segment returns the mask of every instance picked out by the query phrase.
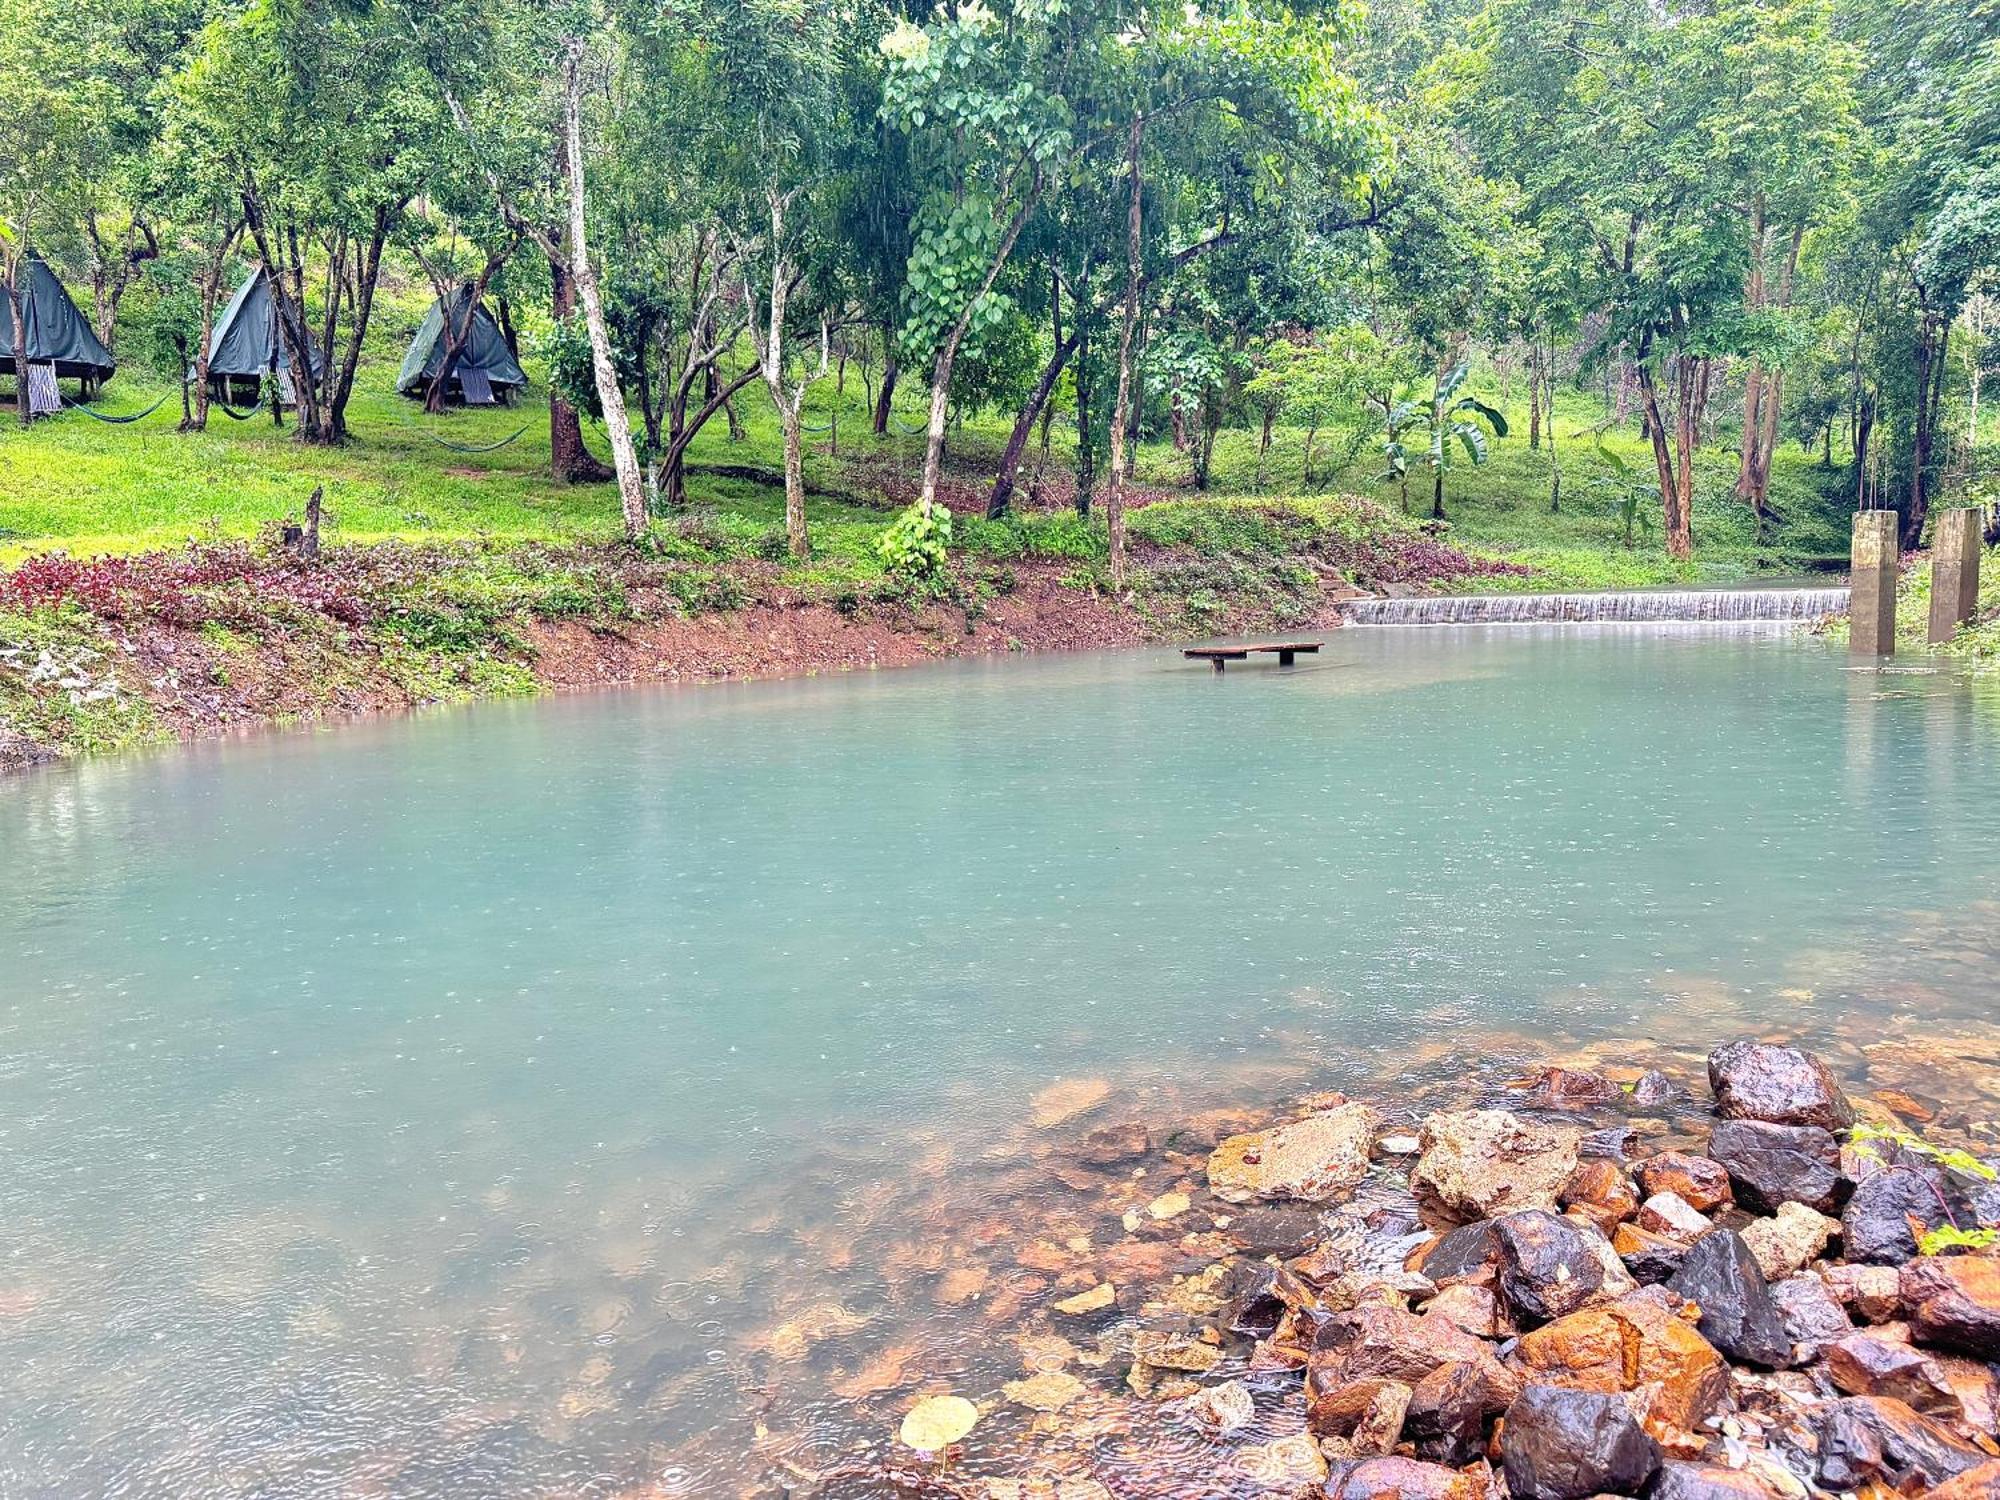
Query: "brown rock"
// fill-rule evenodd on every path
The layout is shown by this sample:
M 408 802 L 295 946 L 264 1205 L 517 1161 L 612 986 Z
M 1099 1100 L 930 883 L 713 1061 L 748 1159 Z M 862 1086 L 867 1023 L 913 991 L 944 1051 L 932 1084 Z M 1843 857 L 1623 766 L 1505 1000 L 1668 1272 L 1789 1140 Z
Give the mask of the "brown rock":
M 1895 1267 L 1871 1265 L 1843 1265 L 1822 1266 L 1819 1273 L 1835 1298 L 1853 1316 L 1866 1323 L 1881 1323 L 1897 1318 L 1902 1313 L 1904 1305 L 1899 1272 Z
M 1467 1333 L 1483 1339 L 1500 1339 L 1512 1336 L 1516 1330 L 1514 1322 L 1505 1305 L 1490 1286 L 1468 1283 L 1459 1283 L 1444 1288 L 1425 1302 L 1422 1308 L 1424 1315 L 1443 1318 Z
M 1726 1119 L 1747 1119 L 1776 1124 L 1817 1126 L 1831 1131 L 1845 1129 L 1853 1124 L 1854 1112 L 1825 1063 L 1812 1054 L 1797 1049 L 1745 1040 L 1721 1046 L 1709 1055 L 1708 1070 L 1719 1113 Z
M 1420 1272 L 1437 1285 L 1442 1286 L 1458 1281 L 1492 1282 L 1501 1253 L 1497 1226 L 1494 1220 L 1479 1220 L 1452 1229 L 1414 1250 L 1405 1263 L 1409 1269 Z
M 1673 1191 L 1652 1194 L 1641 1206 L 1636 1221 L 1638 1228 L 1688 1246 L 1714 1228 L 1711 1221 Z
M 1229 1137 L 1210 1155 L 1206 1170 L 1211 1191 L 1224 1202 L 1243 1203 L 1258 1199 L 1294 1199 L 1320 1203 L 1350 1189 L 1367 1174 L 1371 1144 L 1380 1118 L 1367 1104 L 1351 1103 L 1264 1131 Z
M 1442 1363 L 1453 1360 L 1493 1362 L 1493 1356 L 1485 1344 L 1441 1317 L 1422 1317 L 1378 1303 L 1331 1315 L 1321 1321 L 1315 1333 L 1309 1359 L 1309 1390 L 1326 1391 L 1367 1378 L 1387 1378 L 1413 1385 Z
M 1768 1280 L 1776 1281 L 1799 1271 L 1823 1254 L 1830 1240 L 1840 1227 L 1839 1222 L 1800 1203 L 1787 1202 L 1780 1205 L 1775 1217 L 1757 1219 L 1742 1229 L 1742 1236 Z
M 1142 1330 L 1134 1335 L 1133 1354 L 1135 1362 L 1154 1368 L 1202 1373 L 1212 1368 L 1221 1357 L 1217 1346 L 1187 1335 L 1153 1330 Z
M 1371 1378 L 1308 1394 L 1307 1427 L 1320 1439 L 1338 1439 L 1348 1457 L 1391 1454 L 1401 1435 L 1412 1392 L 1410 1385 L 1382 1378 Z
M 1920 1257 L 1902 1266 L 1898 1283 L 1903 1302 L 1910 1310 L 1913 1329 L 1918 1339 L 1962 1351 L 1983 1360 L 2000 1361 L 2000 1258 L 1984 1255 Z
M 1681 1461 L 1668 1461 L 1662 1465 L 1648 1492 L 1648 1500 L 1771 1500 L 1775 1493 L 1748 1473 L 1715 1465 Z
M 1486 1486 L 1473 1476 L 1437 1465 L 1400 1457 L 1374 1457 L 1331 1464 L 1324 1489 L 1325 1500 L 1484 1500 Z
M 1529 1102 L 1533 1108 L 1559 1110 L 1588 1110 L 1604 1107 L 1622 1098 L 1622 1091 L 1609 1079 L 1597 1074 L 1550 1066 L 1541 1073 L 1532 1087 Z
M 1826 1403 L 1812 1411 L 1810 1420 L 1818 1440 L 1818 1474 L 1821 1484 L 1840 1491 L 1858 1489 L 1869 1480 L 1879 1480 L 1891 1489 L 1914 1492 L 1983 1465 L 1988 1455 L 1894 1398 L 1857 1396 Z
M 1523 1336 L 1509 1362 L 1525 1379 L 1582 1390 L 1621 1394 L 1645 1388 L 1647 1428 L 1657 1437 L 1676 1435 L 1700 1424 L 1729 1390 L 1728 1364 L 1691 1323 L 1672 1310 L 1663 1294 L 1649 1290 L 1569 1315 Z
M 2000 1460 L 1994 1460 L 1963 1472 L 1957 1476 L 1934 1487 L 1928 1492 L 1929 1500 L 2000 1500 Z
M 1608 1236 L 1619 1223 L 1632 1217 L 1639 1207 L 1638 1196 L 1626 1174 L 1614 1162 L 1597 1158 L 1581 1162 L 1559 1192 L 1559 1201 L 1568 1211 L 1585 1215 Z
M 1555 1208 L 1559 1191 L 1577 1165 L 1577 1132 L 1525 1122 L 1508 1112 L 1475 1110 L 1434 1114 L 1425 1120 L 1420 1135 L 1424 1149 L 1411 1175 L 1411 1187 L 1424 1211 L 1445 1223 L 1464 1223 L 1523 1208 Z
M 1485 1423 L 1504 1410 L 1518 1390 L 1518 1382 L 1493 1378 L 1498 1367 L 1492 1364 L 1458 1361 L 1439 1366 L 1415 1385 L 1405 1414 L 1403 1432 L 1420 1458 L 1457 1467 L 1472 1461 L 1486 1450 Z
M 1926 1414 L 1956 1420 L 1963 1416 L 1963 1407 L 1937 1362 L 1909 1345 L 1873 1335 L 1857 1333 L 1824 1346 L 1825 1368 L 1834 1385 L 1845 1394 L 1893 1397 Z
M 1721 1164 L 1707 1157 L 1672 1151 L 1662 1153 L 1642 1163 L 1639 1168 L 1640 1179 L 1648 1196 L 1665 1192 L 1675 1193 L 1697 1211 L 1706 1213 L 1731 1202 L 1733 1196 L 1727 1171 Z
M 1620 1224 L 1613 1234 L 1612 1246 L 1634 1278 L 1642 1284 L 1655 1284 L 1669 1279 L 1678 1269 L 1685 1258 L 1687 1247 L 1679 1241 L 1641 1229 L 1632 1224 Z

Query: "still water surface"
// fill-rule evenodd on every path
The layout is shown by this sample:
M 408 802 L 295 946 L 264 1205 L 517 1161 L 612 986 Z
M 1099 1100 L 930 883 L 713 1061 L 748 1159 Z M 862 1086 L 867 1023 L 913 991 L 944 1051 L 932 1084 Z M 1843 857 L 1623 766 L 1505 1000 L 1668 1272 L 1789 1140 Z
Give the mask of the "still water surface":
M 0 784 L 0 1490 L 5 1496 L 768 1495 L 784 1475 L 888 1438 L 913 1389 L 840 1380 L 886 1345 L 928 1387 L 990 1396 L 998 1380 L 970 1316 L 898 1271 L 950 1224 L 1013 1213 L 1019 1183 L 996 1168 L 1043 1086 L 1093 1076 L 1157 1112 L 1366 1080 L 1444 1053 L 1498 1065 L 1539 1042 L 1634 1034 L 1700 1043 L 1810 998 L 1814 1026 L 1875 1025 L 1927 1003 L 1989 1011 L 1996 1000 L 1905 925 L 2000 877 L 2000 703 L 1953 675 L 1851 673 L 1840 656 L 1789 635 L 1608 628 L 1336 632 L 1319 660 L 1212 675 L 1163 652 L 953 664 L 886 675 L 505 705 L 88 766 Z

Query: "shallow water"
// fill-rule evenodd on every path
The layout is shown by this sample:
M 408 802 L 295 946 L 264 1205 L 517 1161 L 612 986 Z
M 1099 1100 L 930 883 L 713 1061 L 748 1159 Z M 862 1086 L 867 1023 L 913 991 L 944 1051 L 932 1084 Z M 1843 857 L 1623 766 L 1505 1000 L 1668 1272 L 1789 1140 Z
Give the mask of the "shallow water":
M 1064 1132 L 1342 1086 L 1388 1101 L 1402 1088 L 1501 1078 L 1523 1056 L 1627 1036 L 1693 1046 L 1752 1027 L 1866 1037 L 1995 1006 L 1991 913 L 1953 915 L 2000 874 L 2000 699 L 1952 674 L 1849 672 L 1842 656 L 1788 634 L 1606 628 L 1334 632 L 1320 659 L 1213 674 L 1164 652 L 949 664 L 895 674 L 511 704 L 89 766 L 0 784 L 0 1224 L 0 1493 L 11 1496 L 756 1495 L 889 1442 L 918 1389 L 991 1397 L 1021 1366 L 997 1333 L 1089 1280 L 1106 1198 L 1058 1181 Z M 1031 1124 L 1037 1090 L 1101 1077 L 1112 1098 L 1070 1127 Z M 1091 1462 L 1117 1494 L 1141 1493 L 1140 1458 L 1106 1435 Z M 1025 1452 L 1040 1438 L 1020 1412 L 980 1430 Z M 975 1291 L 947 1274 L 990 1247 L 997 1267 Z

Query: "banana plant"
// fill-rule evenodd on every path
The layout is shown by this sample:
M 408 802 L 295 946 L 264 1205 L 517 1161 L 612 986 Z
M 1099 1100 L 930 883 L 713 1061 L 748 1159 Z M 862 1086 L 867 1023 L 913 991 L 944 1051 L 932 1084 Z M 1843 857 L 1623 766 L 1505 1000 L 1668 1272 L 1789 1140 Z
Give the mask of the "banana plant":
M 1649 501 L 1657 498 L 1658 492 L 1651 482 L 1637 477 L 1626 459 L 1606 445 L 1603 433 L 1596 435 L 1595 450 L 1598 457 L 1612 473 L 1595 476 L 1589 481 L 1592 487 L 1608 494 L 1612 498 L 1614 515 L 1623 523 L 1623 546 L 1630 550 L 1635 545 L 1634 528 L 1641 519 L 1651 514 L 1645 507 Z
M 1384 453 L 1389 467 L 1383 478 L 1398 481 L 1404 510 L 1408 511 L 1408 471 L 1414 457 L 1429 465 L 1433 475 L 1433 519 L 1445 520 L 1444 497 L 1447 471 L 1457 463 L 1451 455 L 1460 449 L 1473 467 L 1484 465 L 1491 455 L 1484 423 L 1496 439 L 1509 435 L 1504 413 L 1469 394 L 1460 394 L 1469 372 L 1469 364 L 1462 362 L 1440 375 L 1428 402 L 1405 396 L 1397 400 L 1375 399 L 1384 421 Z M 1426 438 L 1419 453 L 1415 439 Z

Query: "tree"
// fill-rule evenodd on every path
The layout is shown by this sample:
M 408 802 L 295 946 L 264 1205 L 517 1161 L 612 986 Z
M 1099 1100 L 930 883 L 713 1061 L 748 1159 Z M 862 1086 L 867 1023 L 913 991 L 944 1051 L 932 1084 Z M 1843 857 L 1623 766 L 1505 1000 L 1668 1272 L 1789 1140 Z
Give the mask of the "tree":
M 1406 398 L 1384 406 L 1384 448 L 1389 474 L 1401 484 L 1407 510 L 1407 473 L 1413 449 L 1409 436 L 1421 432 L 1427 437 L 1421 456 L 1433 472 L 1432 520 L 1446 520 L 1444 505 L 1446 474 L 1453 465 L 1452 452 L 1461 449 L 1472 466 L 1484 465 L 1490 454 L 1483 425 L 1499 439 L 1508 435 L 1508 425 L 1502 412 L 1469 394 L 1460 394 L 1470 370 L 1463 362 L 1438 377 L 1429 399 L 1420 401 Z

